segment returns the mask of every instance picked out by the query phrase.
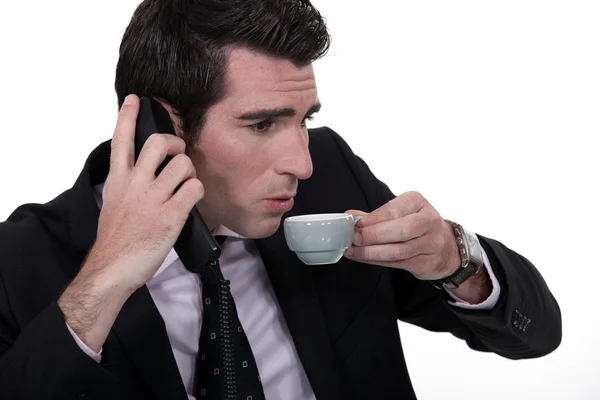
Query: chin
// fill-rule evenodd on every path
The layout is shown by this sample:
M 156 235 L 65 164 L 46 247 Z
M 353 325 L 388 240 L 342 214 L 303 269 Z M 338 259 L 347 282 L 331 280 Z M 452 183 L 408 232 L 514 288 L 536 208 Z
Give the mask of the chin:
M 247 228 L 247 234 L 243 235 L 249 238 L 257 239 L 261 239 L 269 237 L 276 233 L 281 223 L 281 215 L 275 217 L 269 217 L 265 218 L 258 222 Z

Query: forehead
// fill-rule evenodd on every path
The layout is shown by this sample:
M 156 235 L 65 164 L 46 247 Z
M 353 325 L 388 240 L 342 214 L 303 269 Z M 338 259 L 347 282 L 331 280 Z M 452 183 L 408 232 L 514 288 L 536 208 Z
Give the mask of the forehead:
M 260 94 L 265 95 L 269 93 L 275 94 L 313 92 L 316 96 L 316 83 L 312 64 L 298 68 L 289 60 L 267 56 L 252 50 L 244 48 L 230 49 L 228 54 L 227 91 L 229 96 L 246 96 Z

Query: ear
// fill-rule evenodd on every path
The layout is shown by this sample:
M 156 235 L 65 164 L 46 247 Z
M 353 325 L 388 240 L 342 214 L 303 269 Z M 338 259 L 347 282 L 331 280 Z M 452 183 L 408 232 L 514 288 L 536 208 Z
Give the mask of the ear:
M 168 112 L 172 122 L 174 128 L 176 132 L 178 137 L 183 137 L 183 132 L 181 128 L 181 119 L 174 113 L 173 109 L 170 104 L 167 103 L 164 99 L 155 97 L 154 99 L 160 103 Z

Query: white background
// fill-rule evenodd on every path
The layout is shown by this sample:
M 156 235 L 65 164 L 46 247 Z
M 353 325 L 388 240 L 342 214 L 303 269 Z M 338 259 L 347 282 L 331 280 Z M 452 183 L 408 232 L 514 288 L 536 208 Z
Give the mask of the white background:
M 600 225 L 598 188 L 600 167 L 597 140 L 600 130 L 600 3 L 593 1 L 468 1 L 314 0 L 328 21 L 333 38 L 332 51 L 315 65 L 323 109 L 311 126 L 327 125 L 338 131 L 397 195 L 408 190 L 420 190 L 446 218 L 457 220 L 476 232 L 497 239 L 530 259 L 541 270 L 563 311 L 563 341 L 558 350 L 545 358 L 512 362 L 495 355 L 476 353 L 449 334 L 435 334 L 404 324 L 400 326 L 410 371 L 419 399 L 600 399 L 598 231 Z M 0 115 L 1 119 L 0 166 L 0 221 L 21 203 L 46 202 L 72 185 L 92 148 L 112 136 L 117 110 L 113 85 L 120 38 L 138 1 L 1 1 L 0 12 Z

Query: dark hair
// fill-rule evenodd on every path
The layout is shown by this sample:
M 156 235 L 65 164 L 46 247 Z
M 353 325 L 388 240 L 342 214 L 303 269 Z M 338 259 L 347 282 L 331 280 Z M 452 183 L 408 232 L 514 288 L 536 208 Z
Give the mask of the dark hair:
M 325 55 L 329 48 L 331 39 L 324 20 L 316 8 L 307 0 L 144 0 L 136 9 L 122 39 L 116 71 L 115 87 L 119 108 L 128 94 L 157 97 L 169 104 L 181 120 L 181 128 L 188 146 L 192 145 L 204 123 L 206 112 L 209 108 L 223 98 L 226 92 L 226 50 L 231 47 L 242 46 L 267 55 L 288 59 L 297 66 L 307 65 Z

